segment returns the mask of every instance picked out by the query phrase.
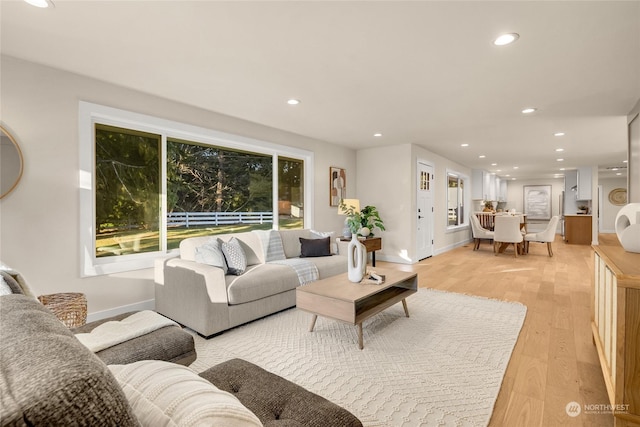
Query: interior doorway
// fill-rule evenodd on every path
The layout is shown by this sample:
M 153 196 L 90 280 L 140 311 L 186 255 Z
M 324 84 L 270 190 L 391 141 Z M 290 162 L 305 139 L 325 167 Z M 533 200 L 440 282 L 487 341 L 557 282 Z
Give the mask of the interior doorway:
M 417 247 L 416 254 L 419 261 L 432 256 L 434 243 L 433 238 L 434 211 L 433 202 L 434 198 L 433 183 L 434 178 L 433 167 L 434 166 L 422 161 L 418 161 L 417 168 L 417 195 L 416 199 L 417 215 Z

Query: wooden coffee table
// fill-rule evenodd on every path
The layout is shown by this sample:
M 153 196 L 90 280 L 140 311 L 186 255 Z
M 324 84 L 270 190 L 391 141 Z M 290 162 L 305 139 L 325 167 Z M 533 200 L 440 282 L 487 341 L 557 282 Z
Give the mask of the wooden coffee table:
M 376 273 L 386 275 L 386 281 L 380 285 L 369 284 L 364 280 L 360 284 L 349 281 L 346 273 L 321 280 L 296 288 L 296 303 L 298 308 L 313 314 L 309 332 L 314 330 L 315 325 L 318 315 L 355 325 L 358 329 L 358 347 L 363 350 L 363 341 L 362 322 L 389 307 L 401 301 L 407 318 L 410 316 L 405 298 L 417 291 L 417 274 L 395 270 L 377 268 Z

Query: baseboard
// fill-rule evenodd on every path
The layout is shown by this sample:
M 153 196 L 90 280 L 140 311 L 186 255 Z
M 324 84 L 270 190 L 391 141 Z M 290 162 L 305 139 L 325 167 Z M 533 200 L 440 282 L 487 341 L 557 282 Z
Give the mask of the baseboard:
M 473 239 L 468 239 L 443 247 L 438 249 L 434 251 L 434 255 L 439 255 L 447 252 L 457 248 L 468 244 L 473 242 Z
M 376 261 L 381 261 L 393 263 L 404 264 L 412 264 L 416 263 L 411 260 L 404 258 L 396 256 L 391 256 L 380 254 L 376 254 Z
M 117 307 L 112 309 L 91 313 L 87 315 L 87 323 L 111 317 L 113 316 L 131 311 L 151 310 L 155 310 L 155 299 L 143 301 L 140 302 L 124 306 Z

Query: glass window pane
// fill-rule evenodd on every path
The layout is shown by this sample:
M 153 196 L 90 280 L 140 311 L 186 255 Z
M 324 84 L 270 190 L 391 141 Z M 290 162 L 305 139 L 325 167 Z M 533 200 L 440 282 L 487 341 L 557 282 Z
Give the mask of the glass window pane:
M 95 129 L 95 185 L 96 257 L 116 256 L 142 252 L 160 251 L 159 221 L 160 217 L 160 155 L 161 139 L 160 135 L 96 124 Z
M 458 225 L 458 178 L 452 175 L 448 175 L 448 190 L 447 194 L 448 200 L 448 219 L 447 223 L 449 226 Z
M 304 162 L 300 160 L 278 157 L 278 194 L 279 228 L 282 229 L 302 229 L 304 226 L 303 214 L 304 188 Z
M 273 186 L 272 156 L 233 150 L 226 148 L 173 139 L 167 139 L 167 249 L 177 248 L 182 239 L 195 236 L 249 231 L 253 229 L 269 229 L 273 227 Z

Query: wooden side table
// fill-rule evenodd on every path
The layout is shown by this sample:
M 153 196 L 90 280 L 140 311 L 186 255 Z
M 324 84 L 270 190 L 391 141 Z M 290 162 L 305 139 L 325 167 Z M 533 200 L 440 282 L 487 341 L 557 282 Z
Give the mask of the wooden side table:
M 370 237 L 363 239 L 358 240 L 365 246 L 367 253 L 372 252 L 372 266 L 374 267 L 376 266 L 375 251 L 382 249 L 381 237 Z M 340 241 L 350 241 L 351 238 L 340 237 Z

